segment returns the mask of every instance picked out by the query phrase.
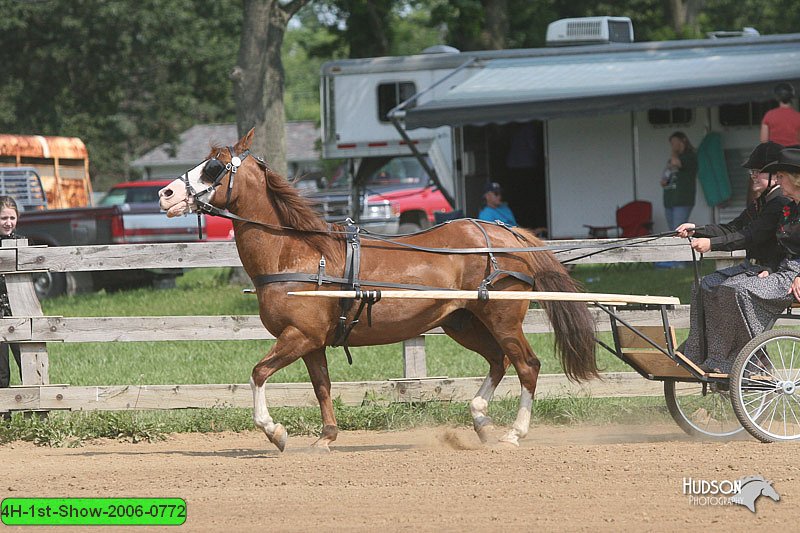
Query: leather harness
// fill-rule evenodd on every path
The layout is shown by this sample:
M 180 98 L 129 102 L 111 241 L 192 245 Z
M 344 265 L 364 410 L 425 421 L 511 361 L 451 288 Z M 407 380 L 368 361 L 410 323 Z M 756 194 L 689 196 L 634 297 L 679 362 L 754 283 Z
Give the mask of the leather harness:
M 346 252 L 344 277 L 328 276 L 325 271 L 326 263 L 324 256 L 320 258 L 317 274 L 295 272 L 261 275 L 251 278 L 254 285 L 258 287 L 273 283 L 292 282 L 315 283 L 319 286 L 326 284 L 338 284 L 345 290 L 356 291 L 357 297 L 361 302 L 351 321 L 347 323 L 347 316 L 352 308 L 355 298 L 339 298 L 340 311 L 334 339 L 330 346 L 342 346 L 351 365 L 352 359 L 347 342 L 350 334 L 359 322 L 362 313 L 366 309 L 368 326 L 372 325 L 371 314 L 372 306 L 381 299 L 380 290 L 361 291 L 361 286 L 414 290 L 456 290 L 451 288 L 434 287 L 425 285 L 366 280 L 360 279 L 361 252 L 360 228 L 348 218 L 346 228 Z M 502 276 L 510 276 L 534 287 L 534 279 L 529 275 L 519 272 L 500 269 L 493 252 L 487 251 L 490 270 L 490 274 L 483 279 L 478 287 L 479 299 L 484 301 L 488 300 L 488 292 L 495 281 Z M 484 236 L 488 250 L 492 250 L 489 236 L 480 223 L 472 219 L 467 219 L 480 229 Z M 496 225 L 503 227 L 524 241 L 524 236 L 498 221 Z
M 371 326 L 371 307 L 380 300 L 380 290 L 361 291 L 361 286 L 414 290 L 452 290 L 456 289 L 360 279 L 361 247 L 360 236 L 363 231 L 348 218 L 345 228 L 346 254 L 344 274 L 342 278 L 326 275 L 326 261 L 324 256 L 320 258 L 317 274 L 297 272 L 259 275 L 251 279 L 257 288 L 271 283 L 292 282 L 326 284 L 338 284 L 346 290 L 356 291 L 357 298 L 340 298 L 340 311 L 334 340 L 331 346 L 342 346 L 351 365 L 352 359 L 347 343 L 350 333 L 358 323 L 362 313 L 366 308 L 368 325 Z M 203 174 L 213 183 L 204 189 L 197 191 L 191 185 L 187 171 L 181 178 L 187 187 L 187 195 L 193 197 L 198 214 L 203 213 L 275 229 L 294 229 L 244 218 L 228 211 L 235 176 L 239 167 L 248 156 L 252 156 L 260 167 L 269 170 L 264 160 L 252 154 L 247 150 L 237 156 L 232 147 L 227 147 L 232 160 L 224 165 L 215 157 L 203 162 Z M 484 234 L 486 246 L 473 248 L 434 248 L 399 242 L 385 236 L 365 232 L 370 240 L 380 241 L 399 247 L 428 253 L 447 254 L 468 254 L 487 253 L 489 272 L 477 288 L 480 301 L 488 300 L 488 292 L 497 279 L 505 276 L 512 277 L 535 288 L 535 280 L 527 274 L 500 269 L 495 253 L 516 253 L 540 251 L 566 251 L 576 249 L 574 245 L 529 246 L 517 248 L 493 247 L 483 224 L 491 224 L 501 227 L 510 232 L 521 241 L 527 242 L 526 237 L 500 221 L 492 223 L 466 218 Z M 225 208 L 219 209 L 202 198 L 218 187 L 224 177 L 230 175 L 227 191 Z M 598 251 L 562 262 L 567 262 L 605 251 L 621 247 L 626 244 L 581 245 L 581 248 L 603 248 Z M 362 300 L 349 324 L 347 318 L 355 299 Z M 651 240 L 667 234 L 651 235 Z M 426 231 L 454 221 L 447 221 Z M 336 234 L 329 225 L 329 232 Z

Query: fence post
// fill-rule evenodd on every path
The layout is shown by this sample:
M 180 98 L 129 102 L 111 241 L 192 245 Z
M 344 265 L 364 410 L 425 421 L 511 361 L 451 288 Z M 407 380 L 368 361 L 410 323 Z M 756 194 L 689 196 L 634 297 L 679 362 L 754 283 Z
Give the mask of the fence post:
M 405 340 L 403 343 L 404 377 L 409 378 L 423 378 L 427 377 L 426 355 L 425 348 L 425 336 L 418 336 Z
M 43 316 L 41 305 L 35 292 L 32 273 L 26 272 L 14 272 L 5 274 L 5 280 L 12 316 L 25 317 Z M 46 343 L 19 343 L 22 367 L 22 385 L 44 385 L 49 384 L 49 363 Z M 18 248 L 28 245 L 27 239 L 3 240 L 1 246 Z

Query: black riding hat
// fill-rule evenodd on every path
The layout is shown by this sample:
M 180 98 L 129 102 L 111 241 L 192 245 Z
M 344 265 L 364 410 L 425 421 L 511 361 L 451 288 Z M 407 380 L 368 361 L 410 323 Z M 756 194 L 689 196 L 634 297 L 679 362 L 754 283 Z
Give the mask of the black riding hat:
M 777 160 L 780 152 L 784 147 L 777 143 L 770 141 L 759 144 L 753 151 L 752 151 L 747 160 L 742 163 L 742 167 L 754 170 L 760 170 L 769 164 Z
M 792 173 L 800 173 L 800 148 L 785 148 L 779 152 L 777 160 L 765 166 L 761 171 L 773 173 L 780 171 L 784 171 Z

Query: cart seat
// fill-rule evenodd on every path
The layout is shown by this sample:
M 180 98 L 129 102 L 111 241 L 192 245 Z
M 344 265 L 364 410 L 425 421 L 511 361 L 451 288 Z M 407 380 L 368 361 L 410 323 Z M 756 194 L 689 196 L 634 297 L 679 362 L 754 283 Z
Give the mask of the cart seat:
M 687 369 L 691 368 L 699 374 L 709 378 L 727 378 L 728 374 L 710 373 L 705 371 L 680 352 L 676 351 L 674 353 L 680 364 L 666 355 L 628 328 L 620 325 L 617 330 L 619 345 L 624 360 L 639 372 L 650 376 L 650 379 L 695 379 L 694 375 Z M 667 351 L 667 334 L 673 347 L 677 346 L 674 328 L 670 326 L 666 333 L 663 326 L 636 326 L 636 329 L 658 346 Z

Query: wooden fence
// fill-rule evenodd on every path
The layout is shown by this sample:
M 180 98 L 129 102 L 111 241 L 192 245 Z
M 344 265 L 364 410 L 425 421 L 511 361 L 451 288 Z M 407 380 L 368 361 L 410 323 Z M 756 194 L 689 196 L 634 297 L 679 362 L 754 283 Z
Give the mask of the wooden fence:
M 274 339 L 261 325 L 258 316 L 209 316 L 75 317 L 44 316 L 34 291 L 32 274 L 40 270 L 76 273 L 99 270 L 121 270 L 138 268 L 241 267 L 234 242 L 58 247 L 28 246 L 26 241 L 5 241 L 0 249 L 0 273 L 4 273 L 14 316 L 0 319 L 2 341 L 20 343 L 22 358 L 23 385 L 0 390 L 0 411 L 69 409 L 73 410 L 164 409 L 220 406 L 252 406 L 252 397 L 247 384 L 179 385 L 143 385 L 80 387 L 49 384 L 48 343 Z M 427 377 L 425 336 L 403 342 L 404 376 L 384 381 L 333 383 L 333 393 L 347 405 L 360 405 L 368 397 L 374 401 L 469 400 L 474 394 L 484 377 L 469 378 Z M 567 395 L 616 396 L 661 395 L 661 384 L 646 381 L 633 372 L 604 374 L 604 379 L 581 386 L 573 384 L 560 375 L 542 375 L 539 382 L 537 396 L 563 397 Z M 673 238 L 634 248 L 621 248 L 579 260 L 574 263 L 626 263 L 692 259 L 685 240 Z M 267 400 L 271 406 L 307 406 L 318 405 L 309 383 L 271 383 L 267 388 Z M 542 333 L 552 331 L 542 310 L 529 310 L 523 326 L 525 333 Z M 650 311 L 622 311 L 623 318 L 635 324 L 660 325 L 660 314 Z M 579 246 L 606 242 L 601 240 L 553 241 L 559 244 L 575 244 L 575 251 L 559 253 L 559 258 L 580 256 L 590 251 Z M 688 306 L 682 305 L 669 312 L 671 322 L 677 327 L 688 327 Z M 505 378 L 496 392 L 499 396 L 519 394 L 516 376 Z M 609 323 L 603 311 L 594 309 L 599 331 L 609 331 Z M 741 254 L 713 253 L 705 257 L 721 261 L 732 261 Z M 443 334 L 439 328 L 426 335 Z

